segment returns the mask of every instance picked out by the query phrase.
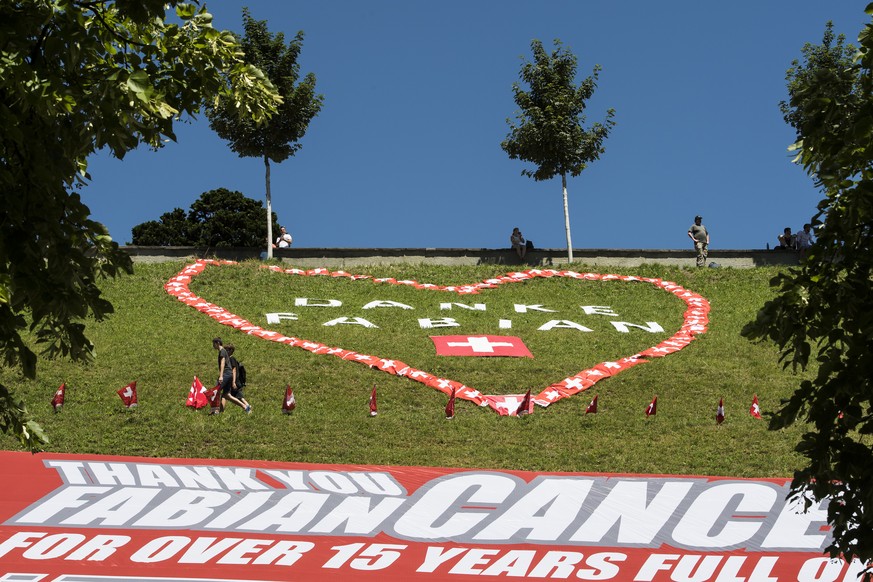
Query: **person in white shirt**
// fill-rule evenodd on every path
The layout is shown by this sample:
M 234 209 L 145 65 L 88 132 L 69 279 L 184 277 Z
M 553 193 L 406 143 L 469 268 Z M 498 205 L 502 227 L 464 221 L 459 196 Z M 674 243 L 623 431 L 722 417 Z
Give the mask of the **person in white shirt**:
M 280 234 L 277 238 L 275 243 L 273 244 L 273 248 L 286 248 L 290 247 L 293 241 L 292 237 L 286 230 L 284 226 L 280 228 Z
M 812 239 L 811 224 L 808 223 L 803 225 L 803 229 L 797 232 L 794 239 L 795 248 L 803 253 L 812 245 Z

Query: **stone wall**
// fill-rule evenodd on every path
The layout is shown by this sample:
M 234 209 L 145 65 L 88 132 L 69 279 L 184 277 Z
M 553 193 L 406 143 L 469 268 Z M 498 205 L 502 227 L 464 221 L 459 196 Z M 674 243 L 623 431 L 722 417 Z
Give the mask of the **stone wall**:
M 274 249 L 274 258 L 294 266 L 308 268 L 320 267 L 335 268 L 347 268 L 371 265 L 400 263 L 454 265 L 503 264 L 508 266 L 547 267 L 567 264 L 567 249 L 538 249 L 528 252 L 525 263 L 521 263 L 511 249 L 418 248 L 317 248 L 294 247 L 286 249 Z M 675 265 L 693 268 L 695 264 L 694 250 L 602 249 L 574 249 L 574 262 L 592 266 L 615 266 L 634 267 L 643 264 L 658 264 Z M 219 258 L 233 260 L 242 260 L 263 257 L 265 252 L 256 248 L 227 248 L 221 249 L 182 247 L 155 247 L 127 246 L 123 249 L 128 252 L 135 262 L 161 262 L 186 258 Z M 799 256 L 795 252 L 778 250 L 710 250 L 708 262 L 711 266 L 742 268 L 773 265 L 797 265 Z

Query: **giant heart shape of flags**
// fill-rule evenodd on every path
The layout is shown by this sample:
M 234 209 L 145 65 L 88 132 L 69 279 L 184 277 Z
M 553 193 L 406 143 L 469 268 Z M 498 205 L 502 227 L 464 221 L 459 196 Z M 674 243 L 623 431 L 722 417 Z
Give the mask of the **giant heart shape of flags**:
M 293 275 L 339 277 L 371 280 L 375 283 L 411 286 L 417 289 L 437 290 L 462 295 L 478 294 L 480 290 L 497 288 L 502 285 L 522 282 L 538 278 L 561 277 L 590 281 L 611 281 L 647 283 L 670 293 L 683 300 L 686 305 L 682 325 L 674 335 L 654 346 L 618 360 L 602 362 L 548 386 L 532 398 L 535 403 L 543 407 L 588 389 L 597 382 L 635 366 L 679 351 L 691 343 L 696 335 L 707 331 L 710 304 L 705 298 L 674 283 L 655 278 L 608 274 L 586 273 L 548 269 L 534 269 L 509 273 L 503 276 L 468 285 L 444 286 L 390 278 L 380 278 L 320 268 L 307 270 L 269 266 L 270 270 Z M 288 336 L 258 326 L 194 294 L 189 288 L 189 283 L 209 266 L 234 265 L 233 261 L 199 260 L 187 266 L 164 285 L 165 290 L 180 301 L 207 315 L 222 324 L 263 339 L 306 350 L 315 354 L 332 356 L 365 365 L 386 373 L 407 378 L 461 399 L 490 408 L 502 415 L 515 415 L 524 395 L 486 395 L 457 381 L 439 377 L 396 360 L 325 345 L 316 341 Z

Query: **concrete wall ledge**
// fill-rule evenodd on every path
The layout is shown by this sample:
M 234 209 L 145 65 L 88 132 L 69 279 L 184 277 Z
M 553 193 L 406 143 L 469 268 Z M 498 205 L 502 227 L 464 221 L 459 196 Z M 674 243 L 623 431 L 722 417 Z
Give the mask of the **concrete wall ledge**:
M 515 267 L 549 267 L 568 263 L 566 249 L 537 249 L 528 252 L 523 264 L 511 249 L 433 248 L 319 248 L 293 247 L 286 249 L 274 249 L 274 258 L 292 266 L 308 268 L 320 267 L 333 268 L 345 268 L 372 265 L 409 263 L 414 264 L 462 265 L 502 264 Z M 633 267 L 645 264 L 663 264 L 693 268 L 695 264 L 694 250 L 689 249 L 574 249 L 574 263 L 596 266 L 610 266 Z M 213 248 L 124 246 L 124 250 L 131 256 L 134 262 L 163 262 L 188 258 L 218 258 L 232 260 L 263 258 L 264 250 L 256 248 Z M 712 266 L 742 268 L 796 265 L 799 261 L 798 252 L 778 250 L 711 250 L 707 262 Z

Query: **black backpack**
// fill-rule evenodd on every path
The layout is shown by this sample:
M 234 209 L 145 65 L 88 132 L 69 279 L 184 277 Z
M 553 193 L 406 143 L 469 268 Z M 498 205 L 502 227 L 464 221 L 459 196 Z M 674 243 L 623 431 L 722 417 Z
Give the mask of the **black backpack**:
M 241 363 L 239 363 L 237 377 L 237 383 L 239 388 L 246 386 L 246 370 L 245 366 Z

